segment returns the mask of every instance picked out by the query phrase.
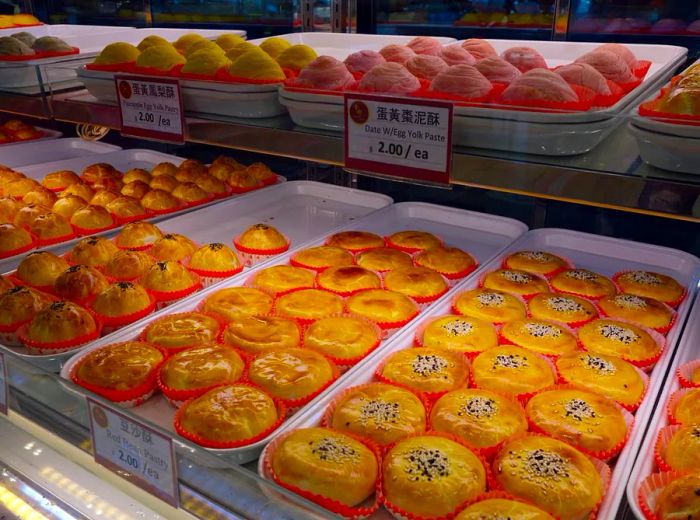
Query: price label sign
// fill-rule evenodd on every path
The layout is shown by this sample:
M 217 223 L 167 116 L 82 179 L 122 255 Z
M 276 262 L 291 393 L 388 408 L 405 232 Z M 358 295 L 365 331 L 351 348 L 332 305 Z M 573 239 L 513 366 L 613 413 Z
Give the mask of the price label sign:
M 123 135 L 180 143 L 185 141 L 184 130 L 185 124 L 180 87 L 178 80 L 144 77 L 116 75 L 115 82 L 120 111 L 121 125 L 121 131 Z
M 179 507 L 178 484 L 172 439 L 127 416 L 112 408 L 99 403 L 87 397 L 95 461 L 164 501 L 175 507 Z
M 6 360 L 4 354 L 5 353 L 0 353 L 0 413 L 7 415 L 8 413 L 9 386 L 7 374 Z
M 345 95 L 345 167 L 414 180 L 448 184 L 450 177 L 452 138 L 452 113 L 453 107 L 451 103 L 351 93 Z

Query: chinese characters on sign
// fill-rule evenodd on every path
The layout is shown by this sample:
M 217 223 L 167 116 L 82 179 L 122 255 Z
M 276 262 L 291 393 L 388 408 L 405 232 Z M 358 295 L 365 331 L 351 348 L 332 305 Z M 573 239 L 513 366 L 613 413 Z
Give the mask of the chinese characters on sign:
M 120 110 L 122 134 L 126 135 L 181 143 L 184 142 L 184 118 L 179 83 L 173 79 L 167 79 L 145 78 L 116 75 L 115 80 Z
M 179 507 L 178 486 L 172 440 L 166 436 L 159 433 L 109 407 L 87 398 L 95 461 L 175 507 Z
M 9 385 L 7 375 L 6 360 L 4 354 L 0 352 L 0 413 L 7 415 L 8 411 Z
M 352 93 L 345 95 L 345 167 L 398 177 L 440 183 L 449 183 L 451 159 L 452 104 L 421 100 L 405 99 Z

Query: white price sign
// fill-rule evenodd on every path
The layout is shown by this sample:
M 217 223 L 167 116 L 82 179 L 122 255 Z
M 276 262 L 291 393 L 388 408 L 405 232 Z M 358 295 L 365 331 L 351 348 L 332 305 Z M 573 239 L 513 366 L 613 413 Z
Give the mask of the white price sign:
M 170 79 L 116 75 L 115 82 L 119 103 L 121 122 L 121 131 L 123 135 L 181 143 L 185 140 L 184 130 L 185 124 L 179 81 Z
M 352 93 L 345 95 L 345 167 L 383 174 L 395 177 L 449 184 L 452 149 L 452 104 L 427 100 L 391 97 Z
M 7 415 L 8 413 L 9 386 L 7 374 L 6 360 L 4 354 L 5 353 L 0 353 L 0 413 Z
M 96 462 L 104 466 L 143 489 L 175 507 L 179 506 L 178 484 L 172 439 L 123 414 L 116 410 L 99 403 L 87 397 L 90 420 L 94 458 Z

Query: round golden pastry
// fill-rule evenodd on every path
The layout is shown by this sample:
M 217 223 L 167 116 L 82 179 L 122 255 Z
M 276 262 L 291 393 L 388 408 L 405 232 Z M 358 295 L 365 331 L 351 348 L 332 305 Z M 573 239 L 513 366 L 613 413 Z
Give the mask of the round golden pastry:
M 210 195 L 219 196 L 226 195 L 229 191 L 227 186 L 225 182 L 220 180 L 212 175 L 209 174 L 197 180 L 198 186 L 205 191 Z
M 63 198 L 59 198 L 54 204 L 50 210 L 68 219 L 70 219 L 75 212 L 89 204 L 80 197 L 72 196 Z
M 0 186 L 3 187 L 12 182 L 26 177 L 25 175 L 19 172 L 9 169 L 4 169 L 0 168 Z
M 559 356 L 563 354 L 575 352 L 578 348 L 577 340 L 574 334 L 561 325 L 550 321 L 532 318 L 523 318 L 506 323 L 502 328 L 500 334 L 507 342 L 544 355 L 553 356 Z
M 558 518 L 575 519 L 586 519 L 590 513 L 601 500 L 605 491 L 601 476 L 589 458 L 578 450 L 561 441 L 538 435 L 527 435 L 506 442 L 497 455 L 493 463 L 493 475 L 505 491 L 528 500 Z
M 248 374 L 250 381 L 268 392 L 274 397 L 285 400 L 294 401 L 306 398 L 316 393 L 332 381 L 337 375 L 335 367 L 328 359 L 314 351 L 302 348 L 284 348 L 261 353 L 250 363 Z
M 386 289 L 401 293 L 412 298 L 420 299 L 432 299 L 442 294 L 448 290 L 448 285 L 444 278 L 434 270 L 422 267 L 398 268 L 387 273 L 384 278 L 384 284 Z
M 126 225 L 114 239 L 115 244 L 121 249 L 144 248 L 152 245 L 158 240 L 163 237 L 163 233 L 156 225 L 146 222 L 135 222 Z
M 575 386 L 610 398 L 626 407 L 631 408 L 640 402 L 645 390 L 645 384 L 638 370 L 631 364 L 617 357 L 581 352 L 573 352 L 559 357 L 556 362 L 557 370 L 564 381 Z
M 69 301 L 56 301 L 44 307 L 33 317 L 26 330 L 26 338 L 32 342 L 43 343 L 50 343 L 74 340 L 98 332 L 98 326 L 90 313 L 82 307 Z
M 26 229 L 10 224 L 0 224 L 0 256 L 5 256 L 10 253 L 20 249 L 28 248 L 32 245 L 34 241 L 32 237 Z
M 117 192 L 106 189 L 101 189 L 103 190 L 96 191 L 94 196 L 89 202 L 89 204 L 94 205 L 102 206 L 109 210 L 107 207 L 109 203 L 122 196 Z
M 411 515 L 422 517 L 442 517 L 454 513 L 460 505 L 466 501 L 474 498 L 486 490 L 486 471 L 480 459 L 468 448 L 450 439 L 441 436 L 427 434 L 398 441 L 385 455 L 382 466 L 384 496 L 389 509 L 397 508 Z M 427 497 L 439 497 L 438 501 Z
M 692 388 L 678 399 L 672 411 L 673 416 L 676 422 L 683 425 L 700 425 L 700 388 Z
M 454 302 L 453 309 L 459 314 L 487 321 L 496 324 L 504 323 L 516 319 L 526 318 L 527 314 L 525 305 L 522 300 L 515 296 L 502 291 L 494 290 L 483 288 L 478 288 L 460 293 Z
M 255 355 L 279 349 L 297 347 L 301 344 L 301 332 L 299 326 L 294 320 L 273 316 L 262 316 L 244 315 L 238 317 L 227 326 L 222 337 L 223 343 L 240 349 L 251 354 Z
M 98 294 L 108 287 L 109 283 L 103 274 L 95 268 L 84 265 L 74 265 L 69 267 L 56 278 L 54 285 L 55 292 L 60 298 L 77 301 L 82 301 Z
M 125 391 L 137 388 L 147 383 L 161 364 L 164 358 L 163 354 L 156 348 L 143 342 L 137 341 L 133 341 L 105 346 L 91 351 L 79 360 L 75 369 L 74 378 L 78 384 L 85 383 L 89 385 L 105 389 Z
M 509 269 L 521 270 L 539 275 L 546 276 L 556 272 L 562 269 L 566 269 L 569 265 L 566 260 L 549 252 L 525 250 L 526 251 L 518 251 L 511 254 L 504 260 L 504 266 Z
M 22 259 L 17 268 L 15 275 L 17 279 L 27 285 L 35 287 L 48 287 L 53 288 L 56 278 L 69 267 L 68 262 L 62 258 L 48 251 L 40 251 L 30 253 Z
M 105 274 L 116 280 L 125 281 L 132 281 L 137 279 L 144 275 L 155 263 L 155 259 L 144 251 L 128 250 L 118 250 L 109 261 L 104 268 Z
M 343 433 L 326 428 L 307 428 L 295 430 L 284 436 L 270 455 L 271 466 L 277 480 L 283 485 L 292 486 L 314 495 L 321 496 L 351 507 L 360 505 L 374 493 L 379 473 L 378 461 L 374 452 L 357 440 Z
M 517 499 L 499 498 L 486 498 L 468 506 L 459 513 L 454 520 L 514 519 L 521 520 L 556 520 L 552 516 L 539 508 L 530 504 L 521 501 Z
M 674 432 L 670 440 L 668 440 L 665 447 L 660 454 L 663 459 L 670 468 L 677 471 L 692 471 L 700 468 L 700 424 L 692 426 L 681 426 L 678 430 Z
M 492 391 L 484 389 L 472 389 L 464 388 L 451 391 L 439 398 L 432 407 L 430 414 L 430 426 L 432 430 L 454 435 L 467 441 L 470 445 L 480 449 L 492 448 L 511 437 L 517 434 L 526 432 L 528 428 L 527 418 L 521 405 L 514 400 Z
M 92 309 L 101 317 L 110 319 L 125 317 L 143 311 L 152 305 L 151 299 L 146 291 L 141 285 L 126 281 L 121 281 L 112 284 L 97 295 L 92 305 Z
M 509 269 L 501 269 L 491 272 L 486 275 L 483 280 L 483 288 L 498 290 L 517 295 L 526 296 L 549 292 L 549 287 L 546 280 L 538 275 L 529 273 L 525 271 Z
M 149 184 L 151 180 L 151 174 L 146 170 L 142 168 L 132 168 L 124 173 L 122 180 L 125 184 L 128 184 L 135 181 L 140 181 L 144 183 Z
M 341 267 L 329 267 L 317 275 L 316 282 L 319 288 L 328 290 L 336 293 L 345 296 L 355 293 L 361 290 L 381 288 L 382 282 L 378 275 L 367 269 L 357 266 L 343 266 Z
M 175 176 L 176 180 L 180 183 L 185 183 L 190 184 L 195 183 L 201 177 L 206 174 L 196 169 L 189 170 L 188 168 L 183 170 L 178 170 Z
M 73 184 L 80 182 L 80 178 L 75 172 L 67 170 L 60 170 L 47 174 L 42 181 L 42 185 L 51 190 L 60 191 Z
M 188 312 L 165 316 L 150 323 L 145 329 L 143 335 L 145 341 L 154 345 L 162 347 L 167 351 L 175 352 L 187 348 L 215 343 L 220 331 L 220 323 L 212 317 L 198 312 Z
M 215 447 L 222 443 L 238 443 L 255 437 L 272 428 L 278 420 L 277 408 L 271 397 L 264 392 L 249 385 L 235 384 L 217 387 L 194 399 L 185 403 L 180 409 L 176 418 L 176 429 L 181 433 L 206 446 L 208 441 L 213 442 Z
M 700 516 L 700 496 L 697 492 L 700 487 L 700 472 L 696 472 L 681 476 L 667 484 L 661 491 L 656 498 L 656 502 L 654 510 L 655 517 L 661 520 L 697 520 Z
M 70 196 L 76 196 L 83 199 L 84 201 L 89 202 L 93 198 L 95 193 L 93 189 L 87 184 L 83 182 L 78 182 L 68 186 L 58 194 L 58 198 L 62 198 Z
M 422 251 L 443 246 L 442 241 L 434 235 L 428 232 L 412 230 L 407 230 L 394 233 L 387 238 L 387 242 L 390 246 L 411 252 Z
M 383 238 L 373 233 L 362 231 L 347 231 L 337 233 L 333 235 L 327 240 L 326 245 L 340 247 L 352 252 L 358 252 L 377 247 L 385 247 L 385 242 Z
M 381 446 L 387 446 L 407 436 L 422 433 L 426 430 L 426 411 L 423 402 L 413 393 L 405 389 L 385 383 L 370 383 L 349 389 L 342 394 L 334 404 L 328 423 L 335 430 L 349 433 L 371 440 Z
M 343 313 L 343 300 L 335 294 L 321 289 L 300 289 L 283 295 L 277 298 L 275 305 L 276 312 L 282 316 L 298 319 L 305 321 L 311 321 Z
M 232 249 L 225 245 L 220 243 L 211 243 L 203 246 L 192 252 L 189 260 L 187 264 L 189 268 L 194 270 L 199 273 L 205 272 L 210 273 L 225 273 L 238 270 L 242 268 L 241 263 L 236 254 Z
M 364 356 L 380 343 L 380 333 L 376 325 L 357 317 L 349 316 L 333 316 L 316 320 L 306 331 L 304 337 L 304 347 L 318 352 L 327 356 L 341 364 L 345 361 L 352 361 Z
M 553 289 L 558 292 L 568 293 L 596 299 L 613 295 L 617 292 L 615 286 L 610 279 L 598 273 L 583 269 L 569 269 L 559 273 L 551 279 L 550 283 Z
M 115 221 L 109 211 L 102 206 L 88 205 L 76 211 L 70 219 L 71 224 L 77 228 L 93 231 L 105 229 L 109 228 L 115 225 Z
M 180 164 L 178 168 L 178 172 L 193 172 L 201 174 L 207 174 L 207 166 L 199 160 L 193 159 L 186 159 Z
M 88 237 L 81 240 L 74 246 L 69 255 L 69 261 L 74 264 L 79 264 L 94 267 L 107 265 L 111 259 L 119 250 L 115 244 L 110 240 L 100 237 Z
M 32 318 L 42 309 L 49 305 L 53 300 L 48 294 L 23 286 L 15 286 L 0 294 L 0 326 L 5 327 L 13 327 L 27 322 Z
M 273 183 L 276 179 L 276 175 L 268 166 L 263 163 L 259 162 L 255 162 L 250 165 L 245 170 L 254 177 L 260 182 L 264 184 L 268 184 Z
M 232 172 L 246 169 L 246 167 L 234 159 L 226 156 L 218 156 L 212 163 L 208 170 L 208 174 L 226 183 Z
M 348 298 L 346 304 L 348 312 L 360 316 L 376 323 L 381 326 L 390 328 L 396 324 L 403 324 L 413 319 L 418 313 L 418 307 L 412 299 L 398 292 L 382 289 L 370 289 L 353 295 Z
M 675 304 L 685 294 L 685 289 L 672 277 L 658 273 L 646 271 L 627 271 L 616 277 L 616 281 L 622 292 L 655 299 L 668 304 Z
M 22 197 L 22 202 L 27 205 L 32 204 L 36 204 L 47 207 L 51 208 L 58 198 L 55 193 L 48 189 L 42 187 L 29 192 Z
M 17 213 L 23 206 L 21 202 L 14 199 L 10 197 L 2 197 L 0 200 L 0 224 L 5 223 L 12 223 Z
M 236 383 L 244 374 L 245 364 L 242 358 L 235 350 L 217 345 L 204 345 L 179 352 L 170 357 L 160 368 L 160 380 L 168 389 L 177 390 L 190 390 L 207 388 L 215 385 Z
M 21 178 L 6 184 L 3 188 L 3 192 L 4 196 L 20 199 L 27 193 L 41 187 L 41 184 L 36 180 L 29 178 Z
M 357 265 L 374 271 L 385 272 L 395 269 L 412 267 L 413 263 L 411 256 L 404 252 L 393 248 L 385 247 L 379 247 L 363 251 L 357 254 L 356 259 Z
M 151 173 L 151 176 L 155 177 L 163 175 L 169 175 L 174 177 L 177 173 L 178 169 L 176 165 L 170 162 L 162 162 L 154 166 L 150 173 Z
M 187 204 L 200 202 L 209 198 L 209 194 L 193 182 L 185 182 L 179 184 L 171 193 L 174 197 Z
M 149 250 L 149 254 L 158 260 L 165 261 L 180 261 L 191 255 L 197 248 L 196 244 L 186 236 L 175 233 L 169 233 L 164 235 L 153 243 L 153 245 Z
M 249 287 L 232 287 L 221 289 L 206 297 L 201 306 L 201 311 L 210 313 L 222 318 L 225 322 L 230 322 L 248 315 L 259 316 L 264 316 L 269 314 L 273 308 L 274 299 L 268 294 L 258 289 Z
M 627 425 L 620 407 L 613 401 L 603 396 L 577 389 L 555 389 L 542 392 L 532 397 L 526 405 L 526 412 L 530 421 L 538 428 L 549 436 L 559 439 L 588 453 L 601 454 L 620 447 L 627 434 Z
M 434 270 L 448 277 L 455 277 L 468 272 L 475 268 L 477 264 L 476 260 L 468 253 L 457 248 L 447 247 L 436 247 L 434 248 L 422 251 L 416 255 L 415 260 L 416 265 Z
M 120 218 L 125 219 L 133 219 L 137 217 L 145 217 L 147 214 L 145 207 L 137 200 L 131 197 L 120 196 L 106 204 L 105 208 L 111 213 Z
M 235 246 L 245 248 L 243 249 L 264 251 L 275 250 L 285 248 L 289 245 L 289 241 L 275 228 L 266 224 L 255 224 L 242 233 L 236 240 Z
M 315 284 L 315 278 L 313 273 L 307 270 L 296 267 L 284 265 L 276 265 L 261 270 L 254 275 L 251 282 L 253 286 L 270 292 L 274 294 L 280 294 L 298 289 L 313 288 Z
M 6 276 L 0 275 L 0 294 L 4 293 L 15 286 L 15 284 Z
M 107 190 L 119 193 L 124 185 L 123 181 L 119 178 L 114 179 L 110 178 L 111 179 L 105 179 L 97 183 L 91 185 L 92 189 L 96 193 L 102 190 Z
M 615 319 L 621 319 L 631 321 L 646 327 L 654 329 L 665 329 L 671 324 L 674 318 L 674 313 L 668 306 L 654 299 L 625 293 L 622 293 L 603 298 L 597 303 L 605 315 Z
M 539 355 L 517 346 L 498 346 L 478 354 L 472 363 L 472 374 L 474 385 L 478 388 L 483 388 L 513 396 L 518 396 L 539 391 L 554 384 L 556 380 L 552 367 Z
M 469 362 L 464 356 L 457 352 L 427 347 L 420 348 L 409 348 L 397 351 L 390 355 L 382 362 L 378 372 L 385 380 L 419 392 L 430 393 L 445 392 L 467 386 L 469 377 Z
M 135 181 L 129 182 L 124 185 L 120 191 L 121 195 L 134 198 L 139 200 L 151 190 L 150 184 L 142 181 L 136 180 Z
M 295 266 L 307 268 L 319 271 L 332 267 L 337 267 L 352 266 L 354 263 L 354 259 L 351 253 L 342 248 L 331 246 L 317 246 L 300 251 L 291 257 L 290 263 Z
M 477 353 L 498 345 L 498 336 L 494 325 L 487 321 L 466 316 L 449 315 L 434 319 L 420 332 L 417 341 L 421 346 L 445 349 L 463 353 Z
M 149 267 L 148 271 L 140 278 L 140 283 L 148 290 L 165 293 L 170 293 L 185 290 L 200 285 L 200 281 L 197 275 L 191 272 L 179 263 L 170 261 L 159 261 Z
M 106 179 L 118 179 L 121 177 L 121 173 L 114 167 L 106 163 L 95 163 L 84 168 L 80 176 L 82 181 L 89 184 L 95 184 Z
M 28 228 L 33 221 L 39 216 L 47 214 L 51 212 L 51 209 L 45 206 L 34 204 L 28 204 L 30 205 L 25 205 L 18 210 L 14 218 L 13 223 L 17 228 Z
M 241 190 L 246 191 L 260 186 L 260 184 L 256 177 L 251 174 L 247 170 L 243 169 L 244 170 L 230 170 L 229 175 L 224 181 L 235 190 Z
M 552 293 L 543 293 L 535 296 L 528 303 L 528 307 L 532 318 L 554 321 L 567 324 L 577 324 L 588 321 L 598 316 L 598 312 L 592 303 L 582 298 L 571 295 L 564 295 Z
M 159 189 L 153 189 L 141 198 L 140 203 L 145 209 L 152 211 L 170 211 L 179 208 L 181 204 L 180 200 L 173 196 L 170 192 Z
M 154 190 L 160 190 L 164 191 L 171 192 L 179 185 L 179 181 L 173 176 L 164 174 L 165 175 L 153 176 L 149 183 L 150 188 Z
M 633 363 L 647 361 L 659 355 L 661 348 L 656 342 L 646 331 L 635 325 L 608 319 L 597 319 L 582 326 L 578 331 L 578 337 L 581 344 L 586 350 L 594 354 L 600 354 L 616 356 Z
M 35 235 L 41 241 L 53 241 L 73 236 L 73 229 L 67 219 L 56 213 L 48 213 L 46 214 L 37 216 L 29 225 L 29 231 Z

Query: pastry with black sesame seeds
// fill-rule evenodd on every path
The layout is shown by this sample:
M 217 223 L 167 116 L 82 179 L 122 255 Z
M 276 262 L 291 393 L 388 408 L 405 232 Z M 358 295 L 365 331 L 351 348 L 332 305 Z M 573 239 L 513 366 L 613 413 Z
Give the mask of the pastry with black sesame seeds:
M 112 257 L 119 249 L 112 241 L 101 237 L 88 237 L 79 241 L 72 249 L 66 258 L 70 263 L 90 266 L 95 267 L 107 265 Z
M 416 335 L 416 342 L 421 346 L 446 349 L 468 354 L 475 354 L 498 345 L 498 336 L 494 325 L 487 321 L 467 316 L 449 315 L 432 320 L 419 329 Z
M 568 269 L 554 276 L 550 281 L 553 291 L 580 296 L 585 298 L 598 299 L 614 295 L 617 291 L 615 286 L 611 280 L 601 274 L 585 269 Z
M 516 345 L 547 356 L 554 357 L 573 352 L 579 348 L 576 337 L 571 330 L 564 326 L 555 322 L 533 318 L 524 319 L 514 320 L 503 325 L 500 332 L 501 338 L 503 342 Z
M 202 286 L 200 278 L 181 264 L 177 262 L 167 261 L 161 261 L 152 265 L 138 281 L 149 293 L 156 301 L 159 309 L 164 307 L 199 290 Z
M 533 318 L 553 321 L 562 323 L 574 327 L 581 325 L 590 321 L 598 316 L 598 312 L 595 306 L 587 300 L 576 296 L 551 293 L 542 293 L 532 298 L 528 303 L 528 307 L 530 314 Z
M 542 251 L 525 250 L 515 252 L 506 257 L 503 263 L 505 268 L 520 270 L 543 276 L 550 276 L 561 270 L 569 267 L 569 263 L 564 259 L 558 256 L 548 252 Z
M 520 270 L 508 269 L 500 269 L 491 272 L 485 275 L 482 281 L 483 288 L 497 290 L 524 297 L 530 297 L 540 293 L 544 293 L 549 291 L 549 286 L 546 280 L 541 276 Z
M 225 278 L 235 275 L 243 270 L 243 265 L 234 251 L 229 247 L 221 243 L 211 243 L 203 246 L 192 252 L 190 257 L 186 262 L 187 267 L 193 272 L 199 275 L 204 286 L 207 287 Z
M 508 293 L 501 291 L 483 288 L 479 288 L 460 293 L 455 299 L 453 305 L 453 311 L 460 315 L 464 315 L 488 321 L 494 324 L 501 324 L 516 319 L 525 318 L 527 315 L 527 311 L 524 301 L 518 297 Z
M 684 287 L 676 280 L 669 276 L 653 272 L 636 270 L 634 271 L 627 271 L 616 274 L 613 278 L 623 292 L 645 297 L 652 298 L 673 306 L 678 305 L 683 298 L 686 292 Z
M 65 271 L 69 266 L 68 262 L 63 258 L 56 255 L 48 251 L 38 251 L 30 253 L 21 260 L 14 275 L 20 284 L 29 286 L 38 289 L 53 290 L 54 284 L 59 275 Z
M 34 316 L 45 307 L 55 300 L 51 295 L 22 285 L 17 285 L 0 294 L 0 340 L 4 346 L 17 346 L 21 345 L 17 332 L 20 327 L 31 321 Z
M 619 357 L 641 368 L 648 368 L 654 365 L 661 354 L 663 347 L 663 340 L 657 333 L 658 340 L 652 336 L 652 332 L 630 323 L 607 319 L 597 319 L 582 326 L 578 331 L 578 338 L 583 348 L 594 355 L 601 354 Z
M 241 255 L 244 264 L 251 266 L 266 260 L 289 249 L 290 245 L 290 241 L 280 232 L 274 227 L 268 224 L 260 223 L 252 226 L 246 230 L 234 240 L 234 245 Z
M 156 260 L 146 252 L 137 250 L 118 250 L 112 257 L 104 268 L 104 273 L 115 280 L 120 281 L 134 281 L 142 276 L 155 264 Z
M 32 354 L 60 353 L 73 350 L 99 337 L 100 333 L 100 325 L 88 310 L 74 303 L 67 301 L 56 301 L 44 307 L 34 315 L 30 322 L 18 330 L 19 339 Z
M 197 248 L 196 244 L 190 239 L 182 234 L 174 233 L 169 233 L 164 235 L 153 243 L 152 247 L 149 250 L 149 254 L 160 261 L 181 261 L 190 256 Z
M 598 305 L 604 315 L 611 318 L 627 320 L 646 327 L 659 331 L 667 331 L 672 324 L 675 317 L 673 310 L 667 305 L 663 303 L 653 299 L 626 293 L 620 293 L 612 296 L 606 297 L 598 301 Z
M 98 294 L 108 287 L 109 283 L 106 277 L 96 268 L 78 264 L 70 267 L 61 273 L 56 279 L 54 286 L 54 291 L 60 298 L 70 300 L 78 303 L 82 303 Z
M 136 283 L 123 281 L 112 284 L 97 295 L 91 305 L 91 309 L 104 326 L 103 333 L 107 334 L 136 321 L 151 313 L 155 308 L 155 302 L 143 287 Z

